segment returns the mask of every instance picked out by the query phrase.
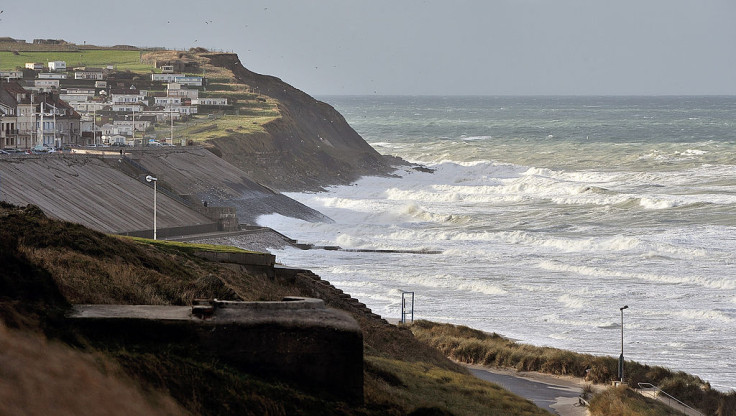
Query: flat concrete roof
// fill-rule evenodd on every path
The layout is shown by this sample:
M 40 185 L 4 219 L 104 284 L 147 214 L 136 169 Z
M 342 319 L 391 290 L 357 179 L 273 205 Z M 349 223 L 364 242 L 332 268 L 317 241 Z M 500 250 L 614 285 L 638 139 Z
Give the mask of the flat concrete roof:
M 261 302 L 213 301 L 208 305 L 195 305 L 195 307 L 213 307 L 203 315 L 193 313 L 193 306 L 143 305 L 75 305 L 68 317 L 74 319 L 140 319 L 166 321 L 188 321 L 194 324 L 211 325 L 238 323 L 246 325 L 273 324 L 298 327 L 311 326 L 330 327 L 350 331 L 362 331 L 353 317 L 344 311 L 326 308 L 322 300 L 309 298 L 287 298 L 283 301 Z

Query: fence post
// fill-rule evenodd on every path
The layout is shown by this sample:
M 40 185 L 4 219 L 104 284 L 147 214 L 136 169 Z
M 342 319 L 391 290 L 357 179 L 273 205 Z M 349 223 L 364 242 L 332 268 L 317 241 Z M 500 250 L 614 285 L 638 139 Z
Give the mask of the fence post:
M 404 325 L 407 321 L 406 319 L 407 315 L 411 315 L 411 321 L 413 324 L 414 318 L 414 292 L 412 291 L 410 292 L 402 290 L 401 316 L 400 322 Z M 406 303 L 408 295 L 411 295 L 410 302 L 411 302 L 410 307 L 410 312 L 407 312 L 407 307 Z

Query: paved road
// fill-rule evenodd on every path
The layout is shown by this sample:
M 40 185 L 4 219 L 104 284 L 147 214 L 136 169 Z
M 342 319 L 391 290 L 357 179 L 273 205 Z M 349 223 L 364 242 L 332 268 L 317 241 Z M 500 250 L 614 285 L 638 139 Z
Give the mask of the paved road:
M 586 408 L 578 406 L 578 397 L 581 392 L 581 382 L 548 376 L 538 375 L 534 379 L 521 375 L 524 373 L 516 373 L 506 370 L 499 370 L 476 366 L 467 366 L 471 373 L 481 379 L 495 383 L 512 392 L 533 402 L 540 407 L 560 416 L 586 416 Z

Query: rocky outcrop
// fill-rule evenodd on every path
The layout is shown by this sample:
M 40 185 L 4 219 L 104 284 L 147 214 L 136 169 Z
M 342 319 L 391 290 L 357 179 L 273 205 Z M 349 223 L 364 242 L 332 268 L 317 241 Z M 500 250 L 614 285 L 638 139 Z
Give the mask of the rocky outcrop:
M 275 189 L 286 191 L 318 190 L 327 185 L 349 184 L 364 175 L 385 175 L 393 171 L 391 163 L 400 163 L 399 159 L 382 156 L 366 142 L 348 124 L 342 115 L 331 106 L 312 97 L 275 77 L 257 74 L 245 68 L 235 54 L 211 54 L 206 56 L 212 65 L 225 68 L 232 72 L 237 81 L 250 87 L 254 92 L 277 100 L 281 117 L 265 125 L 266 132 L 247 135 L 235 135 L 211 140 L 212 151 L 244 171 L 255 181 Z

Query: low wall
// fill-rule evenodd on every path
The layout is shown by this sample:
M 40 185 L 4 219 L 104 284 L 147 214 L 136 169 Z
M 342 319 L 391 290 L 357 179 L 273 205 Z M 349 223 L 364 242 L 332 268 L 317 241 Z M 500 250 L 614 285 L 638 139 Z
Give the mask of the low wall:
M 88 339 L 98 342 L 129 346 L 145 350 L 157 350 L 166 345 L 174 344 L 185 351 L 195 349 L 200 354 L 208 354 L 246 372 L 270 379 L 274 378 L 322 396 L 354 403 L 363 403 L 363 346 L 362 333 L 356 321 L 347 313 L 325 307 L 321 299 L 289 298 L 282 302 L 232 302 L 214 301 L 192 307 L 139 305 L 76 305 L 68 321 Z
M 208 223 L 206 224 L 201 224 L 186 226 L 162 228 L 157 228 L 157 238 L 162 239 L 173 237 L 198 234 L 215 233 L 219 231 L 219 223 Z M 149 230 L 144 230 L 125 232 L 118 232 L 117 234 L 134 237 L 149 238 L 153 238 L 153 229 L 147 229 Z
M 201 206 L 194 209 L 209 218 L 218 222 L 219 230 L 224 232 L 239 231 L 239 221 L 237 215 L 237 211 L 235 207 L 221 207 Z
M 196 256 L 215 262 L 233 263 L 248 266 L 260 266 L 273 267 L 275 263 L 275 255 L 268 253 L 234 253 L 224 252 L 202 251 L 200 252 L 195 252 Z

